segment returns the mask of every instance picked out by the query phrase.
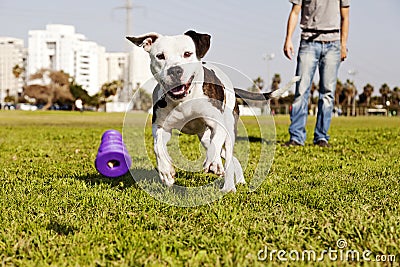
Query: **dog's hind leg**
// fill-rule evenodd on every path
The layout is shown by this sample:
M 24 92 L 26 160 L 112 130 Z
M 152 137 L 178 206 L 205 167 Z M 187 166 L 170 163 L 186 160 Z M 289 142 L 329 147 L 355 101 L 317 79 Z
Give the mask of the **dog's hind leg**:
M 233 159 L 233 144 L 234 140 L 232 140 L 231 136 L 227 135 L 226 137 L 225 144 L 225 180 L 224 185 L 222 189 L 223 192 L 236 192 L 235 182 L 234 179 L 235 171 Z
M 232 160 L 234 167 L 235 180 L 236 184 L 246 184 L 246 182 L 244 178 L 243 170 L 239 161 L 234 155 L 232 158 Z M 222 149 L 221 156 L 222 158 L 226 159 L 226 153 L 225 149 Z
M 240 163 L 236 157 L 233 157 L 233 161 L 235 170 L 235 176 L 236 184 L 246 184 L 246 182 L 244 176 L 242 167 Z

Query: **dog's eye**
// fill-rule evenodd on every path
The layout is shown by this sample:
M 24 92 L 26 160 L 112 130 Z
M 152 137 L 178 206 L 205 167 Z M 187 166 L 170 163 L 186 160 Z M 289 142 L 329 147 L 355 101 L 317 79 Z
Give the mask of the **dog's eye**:
M 165 56 L 164 53 L 161 53 L 156 55 L 157 59 L 161 60 L 165 60 Z
M 190 55 L 194 54 L 191 52 L 185 52 L 184 54 L 184 58 L 188 58 L 192 56 Z

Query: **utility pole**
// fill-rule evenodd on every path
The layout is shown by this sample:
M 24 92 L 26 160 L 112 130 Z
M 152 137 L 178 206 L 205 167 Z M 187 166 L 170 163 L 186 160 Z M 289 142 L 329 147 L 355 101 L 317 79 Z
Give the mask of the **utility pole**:
M 132 66 L 131 57 L 131 49 L 129 43 L 128 44 L 125 40 L 125 53 L 127 54 L 126 67 L 125 66 L 124 84 L 123 88 L 121 92 L 119 92 L 119 101 L 126 102 L 128 102 L 131 89 L 132 89 L 131 64 Z M 126 36 L 128 36 L 132 35 L 132 16 L 131 12 L 133 8 L 132 0 L 126 0 L 125 5 L 123 6 L 117 7 L 113 9 L 124 9 L 126 12 L 126 25 L 125 32 Z
M 125 51 L 127 55 L 127 61 L 126 72 L 123 91 L 119 98 L 124 102 L 129 102 L 132 95 L 133 85 L 132 86 L 133 79 L 132 75 L 133 69 L 132 70 L 133 62 L 133 47 L 125 39 Z M 132 10 L 135 8 L 144 8 L 141 6 L 133 5 L 132 0 L 126 0 L 124 6 L 117 7 L 113 9 L 122 9 L 126 11 L 126 36 L 130 36 L 133 35 L 133 29 Z
M 270 73 L 270 62 L 275 58 L 275 54 L 273 53 L 267 53 L 263 55 L 262 54 L 263 61 L 264 59 L 267 63 L 267 72 L 266 85 L 267 85 L 265 89 L 262 90 L 266 90 L 266 92 L 267 92 L 271 91 L 271 87 L 272 83 L 270 79 L 270 76 L 272 80 L 272 76 Z M 272 101 L 268 100 L 262 109 L 262 113 L 265 114 L 269 115 L 271 111 L 270 108 L 271 102 Z
M 266 81 L 267 86 L 266 90 L 269 91 L 271 90 L 272 78 L 273 76 L 271 72 L 270 74 L 270 62 L 275 58 L 275 54 L 273 53 L 266 53 L 268 54 L 264 54 L 263 57 L 264 60 L 267 61 L 267 83 Z
M 358 71 L 356 70 L 349 70 L 348 73 L 349 75 L 353 76 L 354 95 L 353 97 L 352 106 L 352 114 L 350 115 L 355 116 L 356 116 L 356 104 L 355 106 L 357 93 L 356 86 L 355 77 L 358 73 Z
M 126 14 L 126 32 L 127 36 L 132 35 L 132 12 L 131 12 L 133 8 L 132 0 L 126 0 L 126 6 L 125 4 Z
M 132 0 L 125 0 L 125 5 L 123 6 L 117 7 L 113 9 L 122 9 L 126 11 L 126 31 L 125 33 L 127 36 L 132 35 L 133 31 L 132 30 L 133 23 L 132 22 L 132 10 L 135 8 L 144 8 L 141 6 L 135 5 L 135 6 L 133 5 Z M 126 45 L 126 52 L 129 52 L 130 48 L 130 46 Z

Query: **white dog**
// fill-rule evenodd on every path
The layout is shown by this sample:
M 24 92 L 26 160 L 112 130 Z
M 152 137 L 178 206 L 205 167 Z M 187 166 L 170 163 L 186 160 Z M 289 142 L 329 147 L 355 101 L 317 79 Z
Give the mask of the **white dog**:
M 224 184 L 222 191 L 236 191 L 235 184 L 245 183 L 242 169 L 240 163 L 233 155 L 233 149 L 235 141 L 236 128 L 239 112 L 236 97 L 254 100 L 265 100 L 279 97 L 300 79 L 296 76 L 285 88 L 277 90 L 271 93 L 257 94 L 234 88 L 227 77 L 217 69 L 200 62 L 210 47 L 210 35 L 198 33 L 194 31 L 189 31 L 182 35 L 172 36 L 165 36 L 155 33 L 151 33 L 140 36 L 126 38 L 136 45 L 144 48 L 149 54 L 151 60 L 150 68 L 158 84 L 153 93 L 153 111 L 152 130 L 154 141 L 154 149 L 157 161 L 157 166 L 160 178 L 167 186 L 172 186 L 174 182 L 175 171 L 170 157 L 167 151 L 167 144 L 171 137 L 172 130 L 177 129 L 186 134 L 197 134 L 202 144 L 207 149 L 205 163 L 203 164 L 204 170 L 224 177 Z M 224 165 L 222 158 L 226 159 Z

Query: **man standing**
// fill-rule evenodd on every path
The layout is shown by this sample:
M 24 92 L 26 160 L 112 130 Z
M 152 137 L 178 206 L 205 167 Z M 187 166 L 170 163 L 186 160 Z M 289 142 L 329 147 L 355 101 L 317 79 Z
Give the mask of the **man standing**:
M 347 55 L 347 41 L 349 25 L 349 10 L 350 0 L 288 0 L 293 4 L 287 24 L 287 30 L 284 48 L 284 54 L 291 60 L 294 55 L 294 47 L 292 41 L 292 36 L 298 21 L 299 15 L 301 11 L 301 17 L 300 26 L 302 30 L 301 39 L 297 60 L 296 75 L 301 76 L 301 80 L 296 85 L 295 97 L 292 105 L 291 118 L 291 124 L 289 128 L 290 137 L 290 141 L 284 144 L 287 146 L 303 146 L 306 138 L 306 132 L 305 128 L 308 114 L 308 101 L 310 93 L 310 89 L 317 66 L 318 67 L 320 79 L 319 90 L 318 111 L 314 134 L 314 144 L 323 147 L 328 147 L 329 135 L 327 134 L 331 122 L 337 78 L 340 62 L 346 59 Z

